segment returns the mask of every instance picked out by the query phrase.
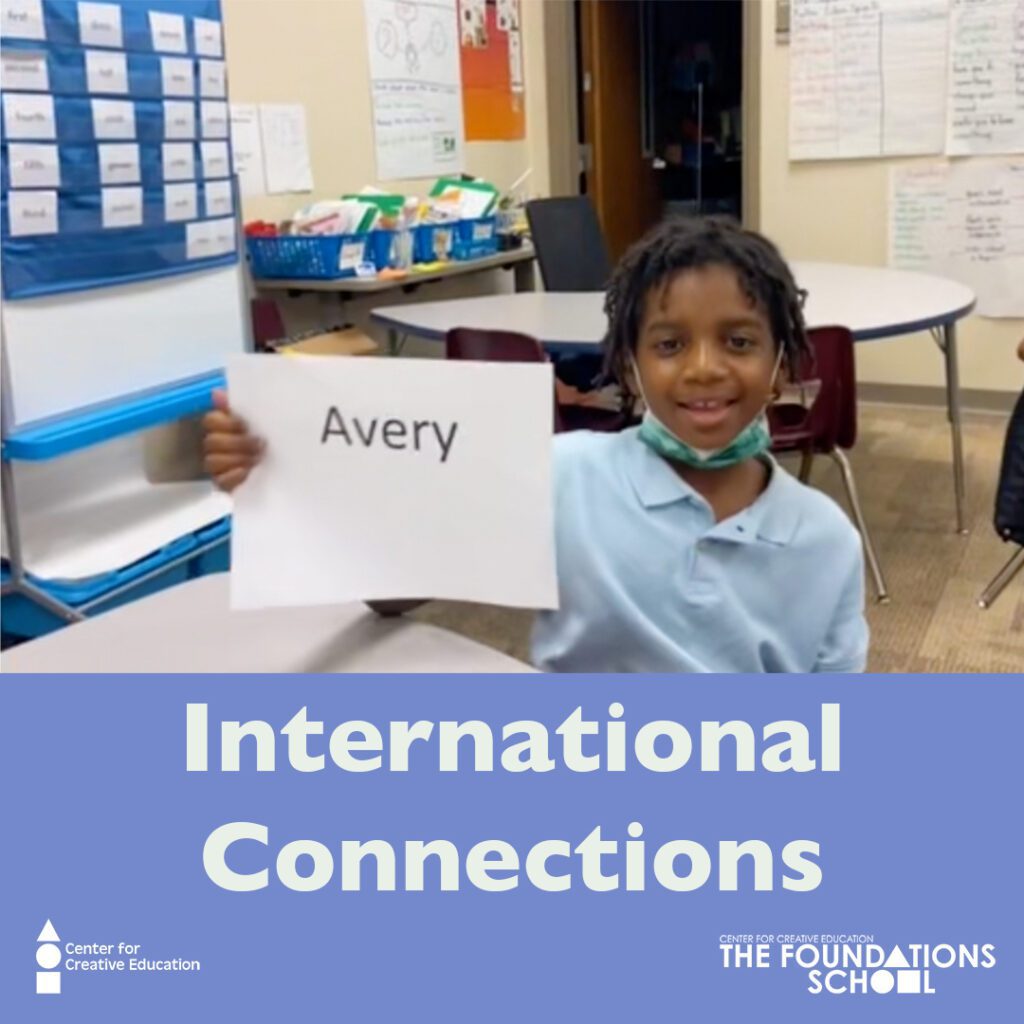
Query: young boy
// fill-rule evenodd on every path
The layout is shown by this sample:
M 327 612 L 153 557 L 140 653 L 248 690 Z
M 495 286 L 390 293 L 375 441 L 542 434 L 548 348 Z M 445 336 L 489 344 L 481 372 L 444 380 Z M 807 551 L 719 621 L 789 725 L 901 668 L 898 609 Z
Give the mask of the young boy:
M 771 242 L 732 223 L 714 218 L 662 223 L 628 252 L 613 275 L 606 298 L 606 367 L 627 390 L 645 400 L 642 426 L 615 434 L 573 432 L 555 438 L 554 491 L 560 609 L 538 614 L 533 637 L 533 662 L 544 670 L 591 672 L 853 672 L 865 669 L 868 633 L 863 613 L 863 568 L 860 538 L 845 515 L 828 497 L 799 483 L 772 460 L 765 408 L 776 395 L 782 369 L 797 366 L 807 348 L 799 294 L 791 273 Z M 225 490 L 241 484 L 259 456 L 260 446 L 219 396 L 218 410 L 206 418 L 207 469 Z

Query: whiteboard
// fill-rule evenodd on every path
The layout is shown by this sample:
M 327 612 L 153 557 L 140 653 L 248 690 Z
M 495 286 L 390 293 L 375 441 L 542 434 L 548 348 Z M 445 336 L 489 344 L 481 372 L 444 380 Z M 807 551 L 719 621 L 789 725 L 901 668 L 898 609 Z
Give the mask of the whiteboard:
M 143 392 L 222 369 L 229 355 L 249 348 L 242 263 L 225 267 L 100 289 L 5 302 L 2 309 L 6 375 L 4 398 L 7 430 Z

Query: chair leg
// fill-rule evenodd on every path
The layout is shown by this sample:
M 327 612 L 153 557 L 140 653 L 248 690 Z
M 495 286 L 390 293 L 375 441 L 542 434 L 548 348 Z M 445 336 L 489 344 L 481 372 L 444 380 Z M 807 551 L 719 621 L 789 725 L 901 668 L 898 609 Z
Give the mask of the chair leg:
M 869 568 L 873 580 L 878 602 L 882 604 L 888 603 L 890 599 L 880 564 L 863 515 L 852 470 L 844 452 L 837 448 L 829 453 L 840 469 L 853 516 L 862 539 Z
M 978 603 L 982 609 L 988 609 L 1020 570 L 1024 567 L 1024 545 L 1017 550 L 1017 551 L 997 574 L 980 597 Z
M 798 479 L 805 484 L 809 483 L 814 457 L 814 452 L 810 450 L 804 450 L 802 453 L 800 467 L 798 473 Z

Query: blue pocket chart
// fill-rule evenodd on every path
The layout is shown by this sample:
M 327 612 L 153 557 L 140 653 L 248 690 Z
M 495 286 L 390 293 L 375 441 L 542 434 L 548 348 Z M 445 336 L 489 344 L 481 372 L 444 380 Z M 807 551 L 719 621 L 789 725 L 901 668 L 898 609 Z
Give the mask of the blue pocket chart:
M 238 261 L 234 233 L 229 244 L 225 218 L 234 218 L 238 206 L 231 175 L 228 105 L 220 0 L 5 0 L 1 13 L 3 142 L 0 146 L 0 243 L 4 264 L 3 293 L 9 299 L 86 289 L 188 272 Z

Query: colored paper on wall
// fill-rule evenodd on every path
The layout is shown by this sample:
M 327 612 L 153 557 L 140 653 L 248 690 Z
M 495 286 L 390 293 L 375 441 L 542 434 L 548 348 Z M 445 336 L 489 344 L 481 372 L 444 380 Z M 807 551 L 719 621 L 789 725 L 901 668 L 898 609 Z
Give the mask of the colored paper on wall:
M 521 11 L 521 0 L 459 0 L 460 53 L 465 134 L 467 141 L 504 141 L 525 139 L 525 97 Z

